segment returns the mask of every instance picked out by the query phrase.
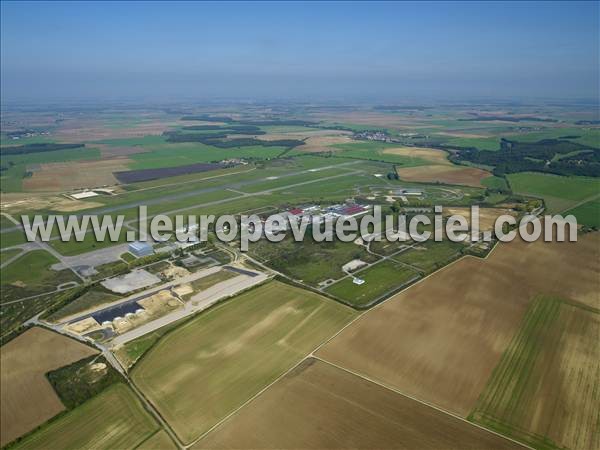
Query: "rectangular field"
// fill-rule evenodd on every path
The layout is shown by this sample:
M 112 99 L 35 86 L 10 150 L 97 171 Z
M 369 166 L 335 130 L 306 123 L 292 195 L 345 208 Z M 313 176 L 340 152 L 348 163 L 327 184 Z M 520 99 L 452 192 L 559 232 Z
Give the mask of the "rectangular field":
M 366 307 L 376 301 L 387 293 L 390 293 L 419 278 L 419 273 L 412 269 L 399 263 L 387 260 L 366 269 L 352 274 L 357 278 L 361 279 L 365 282 L 360 285 L 356 285 L 351 277 L 346 278 L 326 289 L 328 293 L 340 298 L 357 307 Z
M 213 431 L 195 445 L 193 449 L 268 448 L 292 448 L 313 449 L 336 448 L 389 448 L 409 450 L 418 449 L 517 449 L 524 448 L 515 443 L 345 371 L 312 358 L 303 362 L 260 396 Z
M 517 193 L 535 196 L 543 198 L 549 211 L 555 213 L 568 209 L 580 202 L 590 197 L 597 196 L 600 192 L 600 180 L 596 178 L 584 177 L 570 177 L 547 174 L 528 172 L 509 174 L 508 179 L 513 191 Z
M 530 307 L 518 332 L 509 345 L 469 418 L 473 421 L 537 448 L 562 448 L 591 450 L 600 448 L 600 434 L 597 426 L 600 408 L 600 347 L 597 342 L 600 335 L 600 311 L 556 298 L 543 296 L 537 298 Z
M 271 282 L 241 295 L 204 313 L 165 336 L 137 363 L 132 372 L 132 378 L 154 404 L 184 442 L 191 442 L 295 364 L 354 317 L 355 313 L 351 309 L 312 293 L 277 282 Z
M 17 444 L 13 449 L 81 449 L 85 448 L 104 449 L 128 449 L 135 448 L 159 429 L 159 425 L 154 420 L 144 409 L 142 405 L 130 389 L 126 385 L 119 383 L 108 388 L 100 394 L 63 416 L 43 427 Z
M 124 171 L 114 173 L 115 177 L 122 183 L 134 183 L 153 180 L 182 175 L 204 172 L 226 168 L 227 166 L 223 164 L 209 163 L 198 163 L 189 165 L 156 169 L 147 169 Z
M 0 422 L 1 426 L 0 447 L 5 445 L 42 424 L 63 410 L 63 405 L 44 375 L 48 372 L 97 353 L 95 349 L 53 332 L 35 326 L 0 348 L 0 377 L 2 394 L 0 398 Z
M 564 297 L 597 308 L 599 303 L 600 236 L 597 232 L 579 236 L 578 243 L 514 242 L 500 245 L 484 260 L 468 256 L 442 269 L 365 314 L 317 352 L 317 356 L 392 386 L 409 395 L 465 417 L 472 411 L 491 374 L 515 334 L 532 299 L 540 294 Z

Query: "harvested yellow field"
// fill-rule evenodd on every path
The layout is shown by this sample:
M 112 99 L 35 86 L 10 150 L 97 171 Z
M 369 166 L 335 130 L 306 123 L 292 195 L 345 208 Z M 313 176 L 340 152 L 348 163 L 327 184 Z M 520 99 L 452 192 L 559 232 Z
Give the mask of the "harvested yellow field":
M 310 137 L 305 141 L 304 145 L 296 148 L 303 152 L 312 153 L 327 152 L 340 150 L 330 146 L 338 144 L 344 144 L 354 142 L 349 136 L 343 135 L 335 135 L 331 136 L 316 136 Z
M 402 180 L 414 182 L 438 182 L 446 184 L 452 184 L 478 187 L 482 187 L 481 181 L 486 178 L 492 176 L 490 172 L 478 168 L 449 165 L 429 165 L 425 166 L 421 166 L 405 168 L 398 168 L 397 173 Z
M 132 161 L 126 158 L 116 158 L 104 160 L 60 162 L 42 164 L 40 170 L 33 171 L 33 176 L 23 179 L 23 189 L 30 191 L 41 191 L 45 192 L 54 191 L 62 191 L 83 188 L 89 188 L 119 184 L 112 172 L 119 171 L 128 170 L 128 166 Z
M 490 230 L 490 231 L 494 230 L 495 222 L 500 215 L 511 215 L 515 216 L 515 213 L 509 209 L 499 208 L 479 208 L 479 219 L 480 225 L 479 227 L 481 231 Z M 471 209 L 464 207 L 453 207 L 449 208 L 443 208 L 443 216 L 457 215 L 461 215 L 469 220 L 471 216 Z
M 98 207 L 103 205 L 102 203 L 90 201 L 82 201 L 74 200 L 54 194 L 46 195 L 42 193 L 2 193 L 0 197 L 0 202 L 3 212 L 12 212 L 10 211 L 20 212 L 26 210 L 32 210 L 36 209 L 49 210 L 61 212 L 69 212 Z
M 533 298 L 541 294 L 574 300 L 597 308 L 600 302 L 600 233 L 581 235 L 577 243 L 514 242 L 499 245 L 486 260 L 466 257 L 433 274 L 365 314 L 319 351 L 317 356 L 390 385 L 409 395 L 465 417 L 472 411 L 491 374 L 515 334 Z
M 451 163 L 448 159 L 448 153 L 442 150 L 422 147 L 400 147 L 396 148 L 388 148 L 383 150 L 383 154 L 390 154 L 424 159 L 433 163 L 436 164 L 450 165 Z
M 419 449 L 496 449 L 520 449 L 524 447 L 501 437 L 326 363 L 311 358 L 306 360 L 251 403 L 237 413 L 195 445 L 193 449 L 272 448 L 323 449 L 328 448 L 389 448 L 410 450 Z
M 97 353 L 95 349 L 56 333 L 35 326 L 0 348 L 0 379 L 1 383 L 0 410 L 1 447 L 42 424 L 63 410 L 63 405 L 45 376 L 46 373 Z

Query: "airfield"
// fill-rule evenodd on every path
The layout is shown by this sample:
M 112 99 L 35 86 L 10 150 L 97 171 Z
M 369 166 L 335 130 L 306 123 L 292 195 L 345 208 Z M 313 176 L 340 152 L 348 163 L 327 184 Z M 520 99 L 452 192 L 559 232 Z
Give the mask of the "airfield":
M 562 122 L 527 121 L 533 111 L 497 112 L 497 120 L 473 120 L 473 107 L 393 110 L 321 107 L 280 117 L 266 108 L 247 106 L 238 109 L 194 110 L 177 113 L 155 110 L 84 112 L 55 124 L 52 110 L 31 116 L 15 111 L 12 121 L 40 132 L 2 135 L 2 160 L 11 166 L 2 172 L 0 229 L 1 267 L 2 446 L 12 448 L 193 448 L 461 448 L 597 449 L 600 442 L 595 426 L 599 406 L 598 361 L 600 244 L 597 228 L 599 186 L 597 177 L 525 171 L 500 175 L 493 167 L 462 160 L 461 148 L 496 153 L 504 139 L 535 145 L 543 139 L 559 140 L 554 161 L 597 151 L 598 127 L 577 124 L 584 112 L 548 107 L 542 116 L 559 117 Z M 482 230 L 490 230 L 499 214 L 575 213 L 579 222 L 578 243 L 468 242 L 390 242 L 373 239 L 323 242 L 261 239 L 242 252 L 237 242 L 222 243 L 211 237 L 205 243 L 151 242 L 147 254 L 139 254 L 129 241 L 97 242 L 89 232 L 81 242 L 62 242 L 55 232 L 49 242 L 27 242 L 19 221 L 21 214 L 124 214 L 126 231 L 138 231 L 137 208 L 146 204 L 150 218 L 159 214 L 256 214 L 262 218 L 275 213 L 298 219 L 317 214 L 340 218 L 369 214 L 376 204 L 386 213 L 433 216 L 433 205 L 444 205 L 443 218 L 480 205 Z

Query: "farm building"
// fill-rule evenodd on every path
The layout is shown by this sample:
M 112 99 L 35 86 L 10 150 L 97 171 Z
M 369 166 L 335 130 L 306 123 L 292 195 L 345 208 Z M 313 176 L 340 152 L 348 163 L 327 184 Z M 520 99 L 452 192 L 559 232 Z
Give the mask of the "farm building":
M 85 191 L 81 192 L 75 193 L 70 194 L 70 197 L 76 200 L 80 200 L 97 196 L 99 195 L 95 192 L 91 191 Z
M 152 245 L 144 242 L 135 241 L 137 242 L 130 243 L 128 247 L 129 252 L 137 257 L 141 257 L 150 255 L 154 253 Z

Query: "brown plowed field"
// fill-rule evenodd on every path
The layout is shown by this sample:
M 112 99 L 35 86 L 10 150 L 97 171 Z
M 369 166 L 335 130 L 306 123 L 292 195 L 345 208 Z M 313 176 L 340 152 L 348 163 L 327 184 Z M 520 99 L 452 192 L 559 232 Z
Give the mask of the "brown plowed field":
M 486 178 L 491 176 L 491 173 L 484 170 L 472 167 L 463 167 L 447 165 L 428 165 L 426 166 L 421 166 L 397 169 L 397 173 L 402 180 L 413 182 L 439 182 L 447 184 L 452 184 L 478 187 L 482 187 L 481 181 Z
M 128 170 L 128 166 L 132 161 L 126 157 L 103 160 L 63 162 L 42 164 L 40 170 L 35 171 L 31 177 L 23 179 L 23 189 L 30 191 L 40 191 L 44 192 L 53 191 L 62 191 L 83 188 L 90 188 L 114 185 L 119 183 L 113 174 L 113 172 Z
M 196 444 L 193 449 L 214 448 L 296 448 L 301 449 L 347 448 L 442 449 L 517 449 L 524 448 L 515 443 L 345 371 L 315 359 L 308 359 L 218 428 Z
M 466 257 L 435 273 L 367 313 L 320 350 L 317 356 L 390 385 L 405 393 L 465 417 L 472 411 L 479 396 L 509 343 L 518 330 L 523 317 L 533 298 L 541 294 L 574 300 L 598 308 L 600 301 L 599 275 L 600 271 L 600 233 L 592 233 L 579 237 L 578 243 L 551 243 L 537 242 L 530 244 L 520 241 L 499 245 L 486 260 Z
M 95 349 L 53 332 L 35 326 L 0 348 L 0 377 L 1 385 L 0 408 L 0 446 L 3 446 L 47 421 L 65 408 L 45 376 L 46 373 L 97 353 Z

